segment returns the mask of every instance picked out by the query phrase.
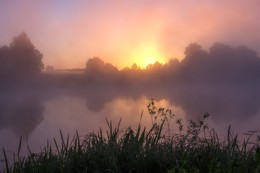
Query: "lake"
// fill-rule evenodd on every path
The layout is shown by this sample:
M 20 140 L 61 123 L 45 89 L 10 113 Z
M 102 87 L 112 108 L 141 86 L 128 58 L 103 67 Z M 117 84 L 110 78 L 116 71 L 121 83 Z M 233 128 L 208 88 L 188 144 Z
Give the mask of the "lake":
M 0 147 L 5 148 L 9 155 L 17 151 L 20 137 L 23 136 L 22 150 L 23 154 L 27 154 L 27 144 L 33 152 L 39 152 L 46 144 L 48 140 L 53 142 L 53 138 L 60 139 L 59 129 L 63 132 L 64 136 L 69 135 L 71 139 L 77 130 L 82 138 L 88 133 L 98 131 L 100 127 L 106 130 L 106 119 L 111 120 L 116 125 L 122 117 L 121 128 L 127 128 L 128 126 L 137 127 L 139 122 L 144 126 L 151 126 L 151 118 L 148 112 L 147 107 L 150 99 L 155 99 L 157 107 L 162 107 L 171 109 L 176 116 L 171 120 L 170 125 L 173 130 L 177 128 L 175 121 L 179 118 L 183 119 L 185 125 L 189 119 L 196 119 L 207 113 L 211 114 L 208 120 L 209 127 L 214 127 L 221 136 L 226 134 L 229 124 L 232 124 L 232 133 L 238 132 L 242 135 L 249 130 L 259 130 L 260 116 L 259 108 L 260 106 L 260 95 L 257 89 L 245 87 L 211 87 L 191 86 L 187 87 L 179 86 L 174 87 L 160 87 L 160 89 L 151 87 L 148 89 L 140 87 L 122 89 L 110 87 L 94 87 L 83 89 L 63 89 L 19 91 L 6 91 L 1 94 L 0 103 Z M 0 159 L 3 160 L 3 155 L 0 151 Z

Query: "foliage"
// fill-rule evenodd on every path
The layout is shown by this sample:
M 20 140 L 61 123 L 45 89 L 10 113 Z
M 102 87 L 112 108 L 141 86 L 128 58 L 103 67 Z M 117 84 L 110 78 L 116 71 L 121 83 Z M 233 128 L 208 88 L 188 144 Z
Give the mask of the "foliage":
M 179 131 L 172 134 L 170 134 L 168 123 L 175 117 L 171 110 L 163 108 L 157 108 L 153 99 L 147 107 L 152 119 L 152 125 L 150 129 L 143 127 L 139 124 L 136 130 L 130 127 L 123 129 L 120 128 L 121 119 L 115 127 L 110 120 L 106 120 L 108 128 L 105 132 L 100 128 L 99 132 L 87 134 L 82 140 L 77 132 L 71 140 L 68 135 L 66 139 L 60 130 L 61 145 L 54 139 L 52 145 L 49 141 L 47 146 L 39 153 L 31 153 L 26 157 L 20 156 L 21 140 L 17 154 L 14 157 L 14 162 L 11 166 L 7 159 L 5 150 L 3 150 L 5 158 L 5 168 L 4 172 L 23 173 L 60 172 L 64 173 L 68 172 L 116 172 L 147 173 L 151 172 L 186 173 L 190 172 L 197 173 L 215 173 L 222 172 L 233 173 L 242 172 L 240 173 L 258 172 L 260 165 L 260 159 L 259 136 L 254 144 L 249 143 L 254 132 L 241 144 L 238 139 L 238 135 L 232 136 L 230 131 L 231 127 L 229 126 L 226 139 L 220 139 L 215 131 L 207 126 L 206 119 L 210 115 L 206 114 L 199 119 L 190 121 L 185 128 L 181 120 L 176 121 Z
M 7 87 L 14 86 L 17 84 L 22 83 L 22 81 L 27 80 L 32 80 L 33 77 L 37 77 L 43 68 L 44 66 L 42 60 L 43 55 L 37 50 L 31 42 L 27 35 L 24 32 L 19 35 L 13 38 L 13 39 L 12 43 L 8 46 L 6 46 L 0 47 L 0 82 L 1 80 L 0 87 Z

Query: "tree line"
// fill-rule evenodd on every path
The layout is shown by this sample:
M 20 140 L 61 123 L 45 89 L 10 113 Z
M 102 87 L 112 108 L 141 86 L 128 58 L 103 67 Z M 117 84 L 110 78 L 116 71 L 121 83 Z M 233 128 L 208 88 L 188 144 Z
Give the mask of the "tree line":
M 24 32 L 14 38 L 9 46 L 2 46 L 0 49 L 0 88 L 7 88 L 20 86 L 21 84 L 34 83 L 37 81 L 46 85 L 53 83 L 60 83 L 59 86 L 66 85 L 74 85 L 87 86 L 96 85 L 128 86 L 139 85 L 144 86 L 158 86 L 162 85 L 167 86 L 184 84 L 182 85 L 210 85 L 214 86 L 225 85 L 241 85 L 258 86 L 260 83 L 260 59 L 255 51 L 245 46 L 234 47 L 220 43 L 216 43 L 211 46 L 209 50 L 204 50 L 198 43 L 192 43 L 185 49 L 183 61 L 175 58 L 171 59 L 165 64 L 157 62 L 148 65 L 144 70 L 137 66 L 139 65 L 133 64 L 131 68 L 126 68 L 119 70 L 113 65 L 104 61 L 97 57 L 91 58 L 87 60 L 83 74 L 63 74 L 57 75 L 40 73 L 45 69 L 42 61 L 43 55 L 35 47 L 30 40 L 26 33 Z M 54 68 L 48 66 L 47 71 Z

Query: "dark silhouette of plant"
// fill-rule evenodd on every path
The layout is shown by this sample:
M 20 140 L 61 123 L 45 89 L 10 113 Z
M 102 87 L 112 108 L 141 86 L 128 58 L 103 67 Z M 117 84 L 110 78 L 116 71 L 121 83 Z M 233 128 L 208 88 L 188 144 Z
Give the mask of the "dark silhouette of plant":
M 19 35 L 13 38 L 13 39 L 12 43 L 8 46 L 4 46 L 0 48 L 0 80 L 1 82 L 0 87 L 5 87 L 14 86 L 19 83 L 26 79 L 27 81 L 29 80 L 33 80 L 33 77 L 37 76 L 40 73 L 44 66 L 42 60 L 43 55 L 34 47 L 26 33 L 25 34 L 24 32 Z
M 231 126 L 229 126 L 226 140 L 219 138 L 214 129 L 209 130 L 204 121 L 210 114 L 206 114 L 197 120 L 191 120 L 183 130 L 183 134 L 178 134 L 174 133 L 170 136 L 164 135 L 163 127 L 167 121 L 165 115 L 161 114 L 163 110 L 157 109 L 154 100 L 151 100 L 148 105 L 148 110 L 154 120 L 152 128 L 141 127 L 140 122 L 136 130 L 130 127 L 123 130 L 120 126 L 121 120 L 115 127 L 111 121 L 107 120 L 108 129 L 104 132 L 100 127 L 100 131 L 87 134 L 82 140 L 77 131 L 72 139 L 65 137 L 60 130 L 60 137 L 61 141 L 59 144 L 55 138 L 52 145 L 49 141 L 46 147 L 39 153 L 32 153 L 29 148 L 29 155 L 25 157 L 19 155 L 22 142 L 20 141 L 17 153 L 14 153 L 14 163 L 10 165 L 5 148 L 3 151 L 5 168 L 4 172 L 99 172 L 124 172 L 147 173 L 155 172 L 162 173 L 184 173 L 189 172 L 200 173 L 217 172 L 215 173 L 226 172 L 230 173 L 243 172 L 258 172 L 259 164 L 259 141 L 249 145 L 249 138 L 240 143 L 238 139 L 238 135 L 233 136 L 230 131 Z
M 43 55 L 34 47 L 26 33 L 22 32 L 19 36 L 14 37 L 12 42 L 9 47 L 11 56 L 13 69 L 15 73 L 17 73 L 25 75 L 33 74 L 37 74 L 44 68 L 42 60 Z

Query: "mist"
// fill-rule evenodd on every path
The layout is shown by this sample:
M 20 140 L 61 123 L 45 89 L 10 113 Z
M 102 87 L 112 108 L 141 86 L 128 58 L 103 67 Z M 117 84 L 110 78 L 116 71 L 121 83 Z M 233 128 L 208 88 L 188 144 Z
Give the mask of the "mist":
M 125 68 L 120 70 L 114 65 L 105 61 L 98 57 L 91 58 L 86 61 L 84 69 L 70 69 L 58 71 L 51 67 L 43 69 L 42 54 L 34 47 L 26 33 L 22 33 L 15 37 L 9 46 L 4 46 L 0 48 L 0 91 L 1 95 L 0 108 L 1 129 L 11 129 L 17 136 L 26 134 L 30 135 L 44 119 L 45 108 L 44 104 L 49 100 L 65 96 L 84 99 L 86 103 L 85 105 L 88 110 L 98 113 L 104 109 L 105 105 L 118 98 L 130 98 L 136 101 L 142 97 L 146 97 L 148 100 L 152 98 L 159 100 L 167 99 L 171 105 L 178 106 L 186 112 L 187 117 L 191 119 L 207 113 L 211 115 L 212 120 L 216 123 L 220 123 L 229 120 L 244 121 L 252 118 L 258 115 L 260 103 L 260 95 L 258 91 L 260 80 L 260 60 L 256 51 L 245 46 L 239 46 L 235 47 L 221 43 L 214 43 L 209 49 L 205 49 L 200 45 L 196 43 L 192 43 L 187 46 L 184 53 L 185 57 L 183 60 L 171 59 L 166 63 L 162 64 L 158 62 L 149 65 L 144 69 L 135 64 L 130 68 Z
M 148 129 L 153 126 L 151 134 L 158 136 L 158 131 L 171 135 L 180 130 L 177 122 L 182 122 L 184 129 L 194 120 L 201 124 L 206 114 L 210 116 L 205 120 L 213 139 L 215 130 L 220 140 L 229 144 L 231 139 L 236 144 L 235 149 L 250 135 L 249 146 L 252 140 L 259 143 L 259 137 L 260 107 L 260 25 L 258 21 L 260 0 L 225 0 L 211 1 L 203 0 L 191 1 L 169 0 L 160 1 L 152 0 L 111 1 L 101 0 L 78 0 L 74 1 L 32 0 L 0 0 L 0 128 L 0 146 L 3 150 L 0 154 L 0 172 L 4 167 L 12 164 L 20 156 L 37 156 L 46 150 L 45 145 L 59 149 L 59 143 L 63 149 L 64 139 L 72 140 L 77 139 L 84 144 L 85 135 L 107 130 L 108 121 L 113 122 L 113 126 L 122 120 L 120 127 L 123 131 L 138 132 L 142 126 Z M 171 110 L 172 116 L 165 119 L 168 129 L 157 129 L 152 118 L 157 119 L 158 115 L 149 113 L 149 103 L 153 100 L 158 110 Z M 255 158 L 254 146 L 248 153 L 251 160 Z M 179 166 L 178 162 L 176 167 L 169 167 L 172 172 Z M 194 146 L 201 148 L 197 141 Z M 182 130 L 178 136 L 182 138 Z M 9 161 L 5 165 L 6 157 Z
M 28 33 L 35 44 L 45 56 L 43 60 L 45 65 L 54 65 L 57 69 L 64 68 L 83 68 L 86 59 L 95 56 L 99 56 L 106 61 L 115 65 L 120 69 L 130 65 L 140 59 L 139 54 L 147 45 L 155 48 L 166 62 L 171 58 L 176 58 L 180 60 L 184 58 L 184 51 L 187 45 L 192 42 L 197 42 L 207 49 L 216 41 L 235 46 L 246 45 L 260 53 L 260 40 L 258 32 L 260 29 L 260 25 L 258 21 L 259 11 L 259 1 L 255 0 L 244 1 L 242 0 L 221 0 L 216 2 L 201 0 L 194 2 L 187 2 L 175 0 L 168 0 L 161 2 L 145 0 L 141 2 L 136 0 L 129 2 L 124 2 L 118 1 L 108 2 L 103 0 L 95 1 L 84 1 L 80 0 L 75 2 L 65 1 L 37 1 L 28 0 L 26 4 L 17 0 L 1 2 L 0 9 L 2 13 L 0 17 L 1 28 L 0 37 L 0 46 L 10 42 L 13 36 L 22 31 Z

